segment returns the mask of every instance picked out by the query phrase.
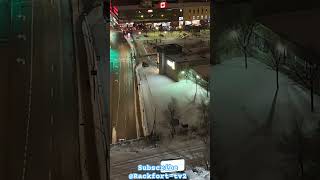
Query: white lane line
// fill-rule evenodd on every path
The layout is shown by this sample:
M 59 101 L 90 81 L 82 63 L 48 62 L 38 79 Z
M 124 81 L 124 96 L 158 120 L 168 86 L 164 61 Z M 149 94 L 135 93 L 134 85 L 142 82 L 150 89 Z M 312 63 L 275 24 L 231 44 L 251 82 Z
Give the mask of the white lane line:
M 51 72 L 54 72 L 54 65 L 52 63 L 51 68 Z
M 30 41 L 31 46 L 30 51 L 30 75 L 29 88 L 28 107 L 27 120 L 26 118 L 27 123 L 25 140 L 24 157 L 23 164 L 22 175 L 21 179 L 24 180 L 25 180 L 26 173 L 27 157 L 28 147 L 29 139 L 29 135 L 30 123 L 31 115 L 32 95 L 32 91 L 33 73 L 33 68 L 34 44 L 33 40 L 34 20 L 34 1 L 32 1 L 31 4 L 31 34 Z
M 51 115 L 50 120 L 50 124 L 53 125 L 54 121 L 53 115 Z
M 52 87 L 51 89 L 51 97 L 53 97 L 54 93 L 54 89 Z

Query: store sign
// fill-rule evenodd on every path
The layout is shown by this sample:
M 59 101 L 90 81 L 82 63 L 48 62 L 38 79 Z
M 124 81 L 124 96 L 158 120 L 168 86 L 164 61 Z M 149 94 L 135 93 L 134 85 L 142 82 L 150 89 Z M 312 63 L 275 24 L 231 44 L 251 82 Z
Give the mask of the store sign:
M 174 71 L 175 69 L 175 62 L 173 61 L 167 60 L 167 65 L 170 66 Z

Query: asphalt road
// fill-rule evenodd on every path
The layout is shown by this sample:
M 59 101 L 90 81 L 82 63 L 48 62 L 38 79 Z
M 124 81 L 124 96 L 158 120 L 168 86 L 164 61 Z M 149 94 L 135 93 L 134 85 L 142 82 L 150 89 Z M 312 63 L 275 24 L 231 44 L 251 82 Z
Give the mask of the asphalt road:
M 70 8 L 68 1 L 60 0 L 34 0 L 32 5 L 31 1 L 24 3 L 22 7 L 25 11 L 20 12 L 26 16 L 26 20 L 20 30 L 26 34 L 26 39 L 23 43 L 17 41 L 16 56 L 25 56 L 26 62 L 24 65 L 12 61 L 9 68 L 16 72 L 11 74 L 10 84 L 9 88 L 11 101 L 9 130 L 10 142 L 8 148 L 8 168 L 7 179 L 38 180 L 52 179 L 67 180 L 80 180 L 80 174 L 79 159 L 78 130 L 79 124 L 77 118 L 77 100 L 75 86 L 72 31 L 72 26 Z M 31 14 L 33 6 L 33 16 Z
M 119 54 L 119 68 L 111 74 L 111 114 L 113 134 L 113 144 L 116 140 L 123 139 L 133 139 L 137 137 L 136 122 L 136 113 L 134 93 L 134 75 L 132 63 L 130 59 L 130 53 L 131 51 L 129 45 L 125 42 L 123 37 L 119 34 L 117 34 L 119 39 L 122 38 L 122 40 L 117 41 L 117 49 L 115 49 Z

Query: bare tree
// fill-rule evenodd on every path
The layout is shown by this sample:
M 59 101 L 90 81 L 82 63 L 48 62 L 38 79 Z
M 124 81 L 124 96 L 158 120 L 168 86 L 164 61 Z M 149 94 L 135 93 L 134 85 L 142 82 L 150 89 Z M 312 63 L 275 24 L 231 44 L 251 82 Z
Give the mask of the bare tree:
M 202 98 L 200 104 L 198 105 L 198 109 L 201 113 L 201 118 L 199 127 L 197 133 L 198 135 L 204 143 L 205 144 L 207 144 L 209 141 L 210 130 L 209 127 L 210 127 L 208 115 L 208 109 L 209 111 L 208 102 L 207 103 L 206 99 Z
M 310 102 L 311 108 L 311 112 L 314 112 L 314 95 L 315 81 L 319 76 L 319 71 L 320 69 L 319 64 L 316 64 L 305 60 L 305 62 L 303 66 L 296 64 L 298 63 L 290 64 L 290 68 L 291 72 L 290 74 L 291 78 L 297 82 L 298 84 L 303 86 L 310 90 L 310 97 L 311 101 Z
M 174 98 L 172 97 L 170 102 L 168 104 L 167 108 L 164 112 L 166 116 L 169 121 L 169 124 L 171 136 L 173 138 L 176 133 L 176 129 L 175 128 L 179 123 L 177 117 L 178 112 L 177 111 L 177 102 L 176 98 Z
M 248 66 L 247 60 L 250 49 L 250 44 L 252 36 L 254 30 L 257 25 L 255 22 L 246 22 L 248 23 L 243 22 L 235 26 L 235 28 L 232 35 L 233 38 L 236 43 L 237 46 L 241 51 L 244 55 L 245 65 L 246 70 Z
M 276 83 L 277 91 L 279 88 L 279 70 L 284 63 L 286 50 L 284 50 L 286 49 L 279 44 L 271 43 L 268 42 L 267 45 L 267 47 L 269 51 L 268 61 L 267 65 L 276 72 Z

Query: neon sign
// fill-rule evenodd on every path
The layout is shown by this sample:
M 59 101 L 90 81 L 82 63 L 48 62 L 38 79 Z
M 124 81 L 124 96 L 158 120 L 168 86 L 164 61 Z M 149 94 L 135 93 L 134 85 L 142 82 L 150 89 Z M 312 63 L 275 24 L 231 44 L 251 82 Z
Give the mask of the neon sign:
M 167 7 L 167 2 L 160 2 L 160 8 L 162 9 Z

